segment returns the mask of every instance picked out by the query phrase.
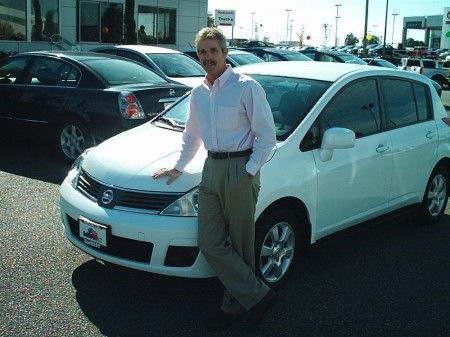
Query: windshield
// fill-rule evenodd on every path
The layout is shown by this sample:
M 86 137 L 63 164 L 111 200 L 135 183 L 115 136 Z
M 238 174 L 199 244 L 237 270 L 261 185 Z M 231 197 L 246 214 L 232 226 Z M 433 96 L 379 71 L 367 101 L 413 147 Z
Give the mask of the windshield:
M 296 128 L 332 83 L 308 79 L 263 75 L 246 74 L 259 82 L 265 90 L 267 99 L 273 114 L 276 128 L 276 135 L 278 140 L 285 140 Z M 188 116 L 190 95 L 186 95 L 173 105 L 160 116 L 155 119 L 153 123 L 158 126 L 166 128 L 172 128 L 181 131 L 183 130 Z
M 366 62 L 358 57 L 354 56 L 350 54 L 348 55 L 340 55 L 340 59 L 341 58 L 343 62 L 347 63 L 360 64 L 367 64 Z
M 183 53 L 164 53 L 158 54 L 152 53 L 148 53 L 147 56 L 155 62 L 158 67 L 169 77 L 202 77 L 205 75 L 205 71 L 199 63 L 190 57 Z
M 312 61 L 312 59 L 303 54 L 299 52 L 290 52 L 288 53 L 283 53 L 283 55 L 287 60 L 292 61 Z
M 242 65 L 250 64 L 255 63 L 266 62 L 263 60 L 255 55 L 250 53 L 246 54 L 233 54 L 229 53 L 228 56 L 230 58 L 236 62 L 237 64 Z
M 103 58 L 101 59 L 92 59 L 80 60 L 88 67 L 106 81 L 110 86 L 127 84 L 148 83 L 154 84 L 169 83 L 169 82 L 151 70 L 139 64 L 125 60 L 115 59 Z

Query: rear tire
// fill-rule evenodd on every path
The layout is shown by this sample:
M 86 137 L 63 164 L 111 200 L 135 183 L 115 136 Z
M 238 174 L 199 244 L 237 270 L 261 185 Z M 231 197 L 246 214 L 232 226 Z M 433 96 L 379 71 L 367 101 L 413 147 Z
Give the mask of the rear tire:
M 61 124 L 58 129 L 57 136 L 57 148 L 59 153 L 65 161 L 72 162 L 88 148 L 92 146 L 93 142 L 89 132 L 82 124 L 76 121 L 72 120 L 68 120 Z
M 449 196 L 449 185 L 448 172 L 443 166 L 439 165 L 433 171 L 429 179 L 422 202 L 419 209 L 419 214 L 426 224 L 433 224 L 439 221 L 444 213 L 446 208 Z

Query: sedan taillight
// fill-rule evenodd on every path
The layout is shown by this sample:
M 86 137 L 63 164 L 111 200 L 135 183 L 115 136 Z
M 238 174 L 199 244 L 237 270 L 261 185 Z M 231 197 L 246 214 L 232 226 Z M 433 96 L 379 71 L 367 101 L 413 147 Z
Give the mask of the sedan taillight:
M 119 105 L 120 111 L 123 117 L 129 119 L 145 119 L 145 114 L 136 96 L 132 93 L 127 91 L 122 91 L 119 96 Z

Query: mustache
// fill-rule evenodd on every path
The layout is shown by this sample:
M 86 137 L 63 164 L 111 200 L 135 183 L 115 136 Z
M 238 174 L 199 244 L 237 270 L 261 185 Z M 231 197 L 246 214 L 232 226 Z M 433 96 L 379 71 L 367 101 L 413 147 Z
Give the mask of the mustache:
M 205 66 L 216 65 L 216 62 L 208 60 L 204 60 L 202 64 Z

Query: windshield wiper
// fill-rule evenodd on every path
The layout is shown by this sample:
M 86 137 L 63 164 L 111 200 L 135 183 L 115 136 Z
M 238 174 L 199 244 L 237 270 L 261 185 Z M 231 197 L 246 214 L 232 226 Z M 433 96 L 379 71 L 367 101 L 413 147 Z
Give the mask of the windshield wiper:
M 159 121 L 160 121 L 166 124 L 167 125 L 169 125 L 175 129 L 184 129 L 185 126 L 183 125 L 181 125 L 174 120 L 174 119 L 166 117 L 167 116 L 158 116 L 160 117 L 156 120 Z

